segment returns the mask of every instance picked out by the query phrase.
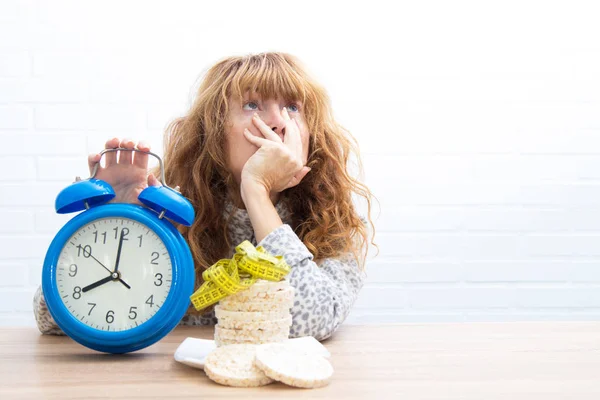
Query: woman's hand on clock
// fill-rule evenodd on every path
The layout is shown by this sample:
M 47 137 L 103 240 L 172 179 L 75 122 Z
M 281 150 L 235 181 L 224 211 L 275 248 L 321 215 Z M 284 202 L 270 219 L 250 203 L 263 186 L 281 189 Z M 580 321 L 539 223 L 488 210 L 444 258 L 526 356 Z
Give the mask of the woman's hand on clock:
M 110 184 L 114 189 L 116 196 L 109 202 L 114 203 L 126 203 L 141 204 L 138 199 L 139 194 L 147 187 L 160 185 L 160 183 L 153 174 L 148 174 L 148 155 L 137 152 L 129 151 L 120 151 L 116 152 L 109 152 L 104 154 L 105 162 L 105 166 L 99 165 L 96 173 L 95 178 L 103 180 Z M 106 141 L 105 148 L 112 149 L 121 147 L 131 149 L 136 148 L 136 142 L 129 139 L 124 139 L 114 138 Z M 96 163 L 100 162 L 101 154 L 90 154 L 88 157 L 88 164 L 91 174 Z M 144 151 L 150 151 L 150 145 L 144 141 L 140 141 L 137 145 L 137 149 Z

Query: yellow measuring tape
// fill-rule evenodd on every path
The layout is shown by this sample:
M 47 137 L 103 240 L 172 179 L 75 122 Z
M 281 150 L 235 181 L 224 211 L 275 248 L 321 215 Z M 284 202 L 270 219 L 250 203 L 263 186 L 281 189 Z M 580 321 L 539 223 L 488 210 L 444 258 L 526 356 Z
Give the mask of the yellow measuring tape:
M 278 282 L 289 273 L 290 269 L 282 256 L 272 256 L 260 246 L 256 248 L 247 240 L 236 246 L 236 254 L 230 259 L 221 259 L 202 273 L 204 282 L 197 291 L 189 297 L 196 310 L 201 310 L 228 296 L 246 289 L 253 285 L 257 279 L 263 279 Z

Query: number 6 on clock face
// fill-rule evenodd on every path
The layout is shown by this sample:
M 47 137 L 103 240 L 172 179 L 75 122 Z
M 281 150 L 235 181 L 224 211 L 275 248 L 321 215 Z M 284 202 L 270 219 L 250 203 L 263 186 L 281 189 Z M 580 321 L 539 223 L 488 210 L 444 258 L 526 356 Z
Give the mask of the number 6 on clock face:
M 156 233 L 140 222 L 126 218 L 106 218 L 96 220 L 81 227 L 69 239 L 60 254 L 57 270 L 58 291 L 63 303 L 73 316 L 92 328 L 108 331 L 121 331 L 134 328 L 147 321 L 158 311 L 166 299 L 171 288 L 172 274 L 171 258 L 163 242 Z

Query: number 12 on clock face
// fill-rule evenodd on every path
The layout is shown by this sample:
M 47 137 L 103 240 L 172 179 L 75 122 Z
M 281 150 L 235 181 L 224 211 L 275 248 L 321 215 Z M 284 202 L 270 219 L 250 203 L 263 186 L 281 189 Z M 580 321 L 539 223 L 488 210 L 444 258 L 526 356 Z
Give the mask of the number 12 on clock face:
M 68 240 L 60 253 L 56 273 L 56 280 L 60 297 L 65 306 L 74 317 L 92 328 L 107 331 L 120 331 L 132 329 L 149 320 L 160 308 L 171 290 L 172 270 L 171 259 L 164 243 L 155 232 L 142 223 L 132 219 L 115 217 L 98 219 L 80 227 Z

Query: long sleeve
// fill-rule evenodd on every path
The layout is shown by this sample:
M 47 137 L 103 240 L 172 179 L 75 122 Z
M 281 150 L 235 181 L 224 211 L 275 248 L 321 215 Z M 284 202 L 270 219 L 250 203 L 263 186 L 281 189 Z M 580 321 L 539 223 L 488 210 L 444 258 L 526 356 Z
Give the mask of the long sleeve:
M 47 307 L 43 293 L 41 284 L 36 291 L 34 295 L 33 302 L 33 308 L 34 314 L 38 328 L 42 334 L 57 335 L 66 335 L 58 326 L 54 320 Z
M 179 323 L 178 326 L 185 326 L 208 325 L 216 325 L 218 321 L 215 315 L 214 309 L 210 309 L 212 310 L 202 314 L 194 313 L 186 313 Z
M 307 248 L 288 224 L 283 224 L 267 235 L 258 245 L 274 255 L 283 255 L 291 270 L 286 278 L 296 291 L 294 304 L 292 308 L 293 324 L 290 331 L 290 337 L 312 336 L 319 340 L 323 340 L 331 336 L 347 317 L 364 283 L 366 275 L 359 267 L 353 257 L 349 254 L 336 258 L 327 258 L 318 266 L 313 260 L 313 255 Z
M 313 255 L 306 247 L 288 224 L 283 224 L 271 232 L 258 244 L 274 255 L 283 255 L 291 270 L 286 278 L 296 290 L 295 299 L 292 309 L 293 324 L 290 330 L 290 337 L 312 336 L 319 340 L 324 340 L 332 335 L 347 317 L 366 279 L 366 275 L 359 267 L 350 253 L 338 257 L 325 259 L 318 265 L 313 260 Z M 33 308 L 38 328 L 44 334 L 65 335 L 65 333 L 59 328 L 49 312 L 40 286 L 34 295 Z M 215 325 L 217 321 L 213 310 L 204 314 L 187 313 L 178 325 Z

